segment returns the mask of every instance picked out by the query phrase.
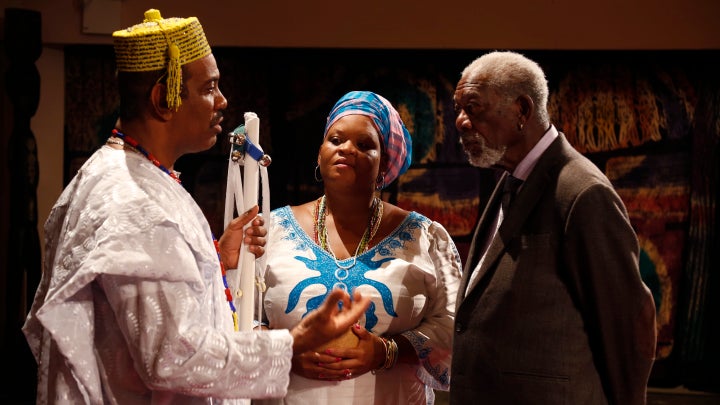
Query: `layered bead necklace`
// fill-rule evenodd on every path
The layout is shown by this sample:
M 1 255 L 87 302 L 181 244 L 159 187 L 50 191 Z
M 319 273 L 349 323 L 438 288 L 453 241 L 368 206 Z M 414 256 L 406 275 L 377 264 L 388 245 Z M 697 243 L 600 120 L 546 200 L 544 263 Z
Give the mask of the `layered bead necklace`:
M 333 258 L 338 269 L 335 275 L 341 281 L 348 277 L 347 271 L 356 265 L 357 256 L 368 250 L 370 242 L 376 234 L 379 228 L 383 214 L 383 205 L 381 200 L 377 196 L 373 200 L 371 208 L 372 213 L 368 219 L 368 224 L 362 237 L 354 253 L 352 262 L 348 265 L 343 266 L 338 260 L 328 242 L 327 231 L 325 223 L 327 212 L 326 198 L 324 194 L 317 202 L 315 209 L 314 216 L 315 240 L 321 248 L 329 252 Z
M 108 139 L 107 144 L 114 144 L 122 146 L 126 143 L 134 149 L 146 157 L 152 163 L 180 184 L 181 182 L 177 174 L 164 166 L 160 162 L 157 158 L 144 148 L 133 138 L 113 128 L 112 135 L 118 139 Z M 230 307 L 232 314 L 234 330 L 239 332 L 239 320 L 233 300 L 232 293 L 228 285 L 226 274 L 226 270 L 220 254 L 219 243 L 211 232 L 212 239 L 216 251 L 220 266 L 225 295 Z

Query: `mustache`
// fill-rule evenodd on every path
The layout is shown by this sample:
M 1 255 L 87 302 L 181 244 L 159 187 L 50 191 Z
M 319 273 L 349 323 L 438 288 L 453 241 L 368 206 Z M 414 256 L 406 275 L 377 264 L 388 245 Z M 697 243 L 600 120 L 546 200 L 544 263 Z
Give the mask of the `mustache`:
M 482 142 L 484 141 L 480 135 L 476 132 L 475 131 L 471 132 L 464 132 L 460 133 L 459 140 L 461 144 L 465 143 L 462 141 L 469 141 Z
M 221 111 L 219 111 L 214 114 L 212 119 L 211 122 L 211 126 L 217 125 L 222 119 L 224 116 L 223 112 Z

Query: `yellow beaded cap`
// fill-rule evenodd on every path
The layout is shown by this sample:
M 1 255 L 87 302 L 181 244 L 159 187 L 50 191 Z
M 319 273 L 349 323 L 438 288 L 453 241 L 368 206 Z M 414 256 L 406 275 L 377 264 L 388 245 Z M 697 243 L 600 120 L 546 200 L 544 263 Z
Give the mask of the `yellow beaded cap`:
M 163 19 L 159 11 L 155 9 L 145 11 L 143 22 L 122 30 L 114 31 L 113 36 L 117 70 L 128 72 L 137 72 L 167 69 L 167 102 L 169 107 L 175 110 L 181 105 L 180 95 L 182 80 L 181 66 L 211 54 L 211 49 L 197 17 Z

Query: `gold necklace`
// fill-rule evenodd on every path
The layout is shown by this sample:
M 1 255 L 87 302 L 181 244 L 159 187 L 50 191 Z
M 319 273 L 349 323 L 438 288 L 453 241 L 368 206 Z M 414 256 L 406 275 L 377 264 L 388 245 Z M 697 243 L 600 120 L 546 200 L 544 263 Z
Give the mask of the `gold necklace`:
M 317 202 L 314 214 L 315 224 L 315 240 L 322 248 L 330 253 L 339 269 L 347 270 L 353 267 L 356 263 L 358 255 L 367 251 L 370 243 L 378 231 L 382 218 L 384 206 L 382 202 L 378 197 L 374 197 L 371 208 L 372 214 L 368 220 L 368 224 L 362 237 L 354 253 L 352 263 L 346 266 L 340 264 L 331 247 L 327 239 L 327 229 L 325 223 L 327 213 L 326 198 L 324 194 Z

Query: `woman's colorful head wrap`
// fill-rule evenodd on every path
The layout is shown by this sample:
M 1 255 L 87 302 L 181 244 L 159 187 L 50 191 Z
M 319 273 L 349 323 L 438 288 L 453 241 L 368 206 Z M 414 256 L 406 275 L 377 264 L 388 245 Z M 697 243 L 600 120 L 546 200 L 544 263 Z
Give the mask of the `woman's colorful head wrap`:
M 379 95 L 369 91 L 350 91 L 338 100 L 328 116 L 323 136 L 327 135 L 329 128 L 339 119 L 348 115 L 364 115 L 371 118 L 382 136 L 385 152 L 388 156 L 388 168 L 385 174 L 384 186 L 391 184 L 395 179 L 409 168 L 412 158 L 412 139 L 399 114 L 389 101 Z

